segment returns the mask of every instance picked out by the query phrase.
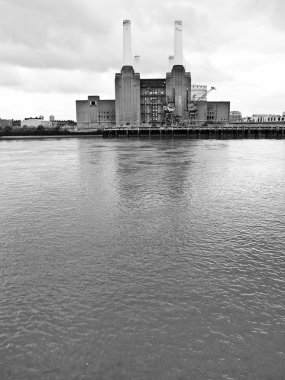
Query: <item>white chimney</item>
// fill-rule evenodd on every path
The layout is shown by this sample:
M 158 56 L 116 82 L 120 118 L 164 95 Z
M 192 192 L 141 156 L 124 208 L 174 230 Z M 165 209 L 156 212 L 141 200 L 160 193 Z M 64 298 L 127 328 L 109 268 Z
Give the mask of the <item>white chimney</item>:
M 139 72 L 140 57 L 139 55 L 135 55 L 134 58 L 134 68 L 135 72 Z
M 176 20 L 174 23 L 174 65 L 183 65 L 183 60 L 182 41 L 182 21 L 180 20 Z
M 168 72 L 171 72 L 173 67 L 174 61 L 174 56 L 172 55 L 169 56 L 168 65 Z
M 131 24 L 130 20 L 124 20 L 123 23 L 123 66 L 133 66 L 132 56 L 131 39 Z

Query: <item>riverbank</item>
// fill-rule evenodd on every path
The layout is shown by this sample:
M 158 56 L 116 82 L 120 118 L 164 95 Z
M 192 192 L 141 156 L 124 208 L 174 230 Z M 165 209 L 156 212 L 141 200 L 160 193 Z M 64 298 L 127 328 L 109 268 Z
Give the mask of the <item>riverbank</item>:
M 22 135 L 10 136 L 0 136 L 0 141 L 3 140 L 32 139 L 57 139 L 76 138 L 86 138 L 103 137 L 103 134 L 71 134 L 73 135 L 65 134 L 67 135 L 61 134 L 63 135 L 30 135 L 26 136 Z

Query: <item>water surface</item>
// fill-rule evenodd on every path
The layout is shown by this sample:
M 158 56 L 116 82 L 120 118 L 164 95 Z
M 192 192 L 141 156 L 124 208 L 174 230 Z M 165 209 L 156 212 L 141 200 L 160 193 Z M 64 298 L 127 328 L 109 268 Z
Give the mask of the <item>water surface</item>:
M 155 379 L 160 380 L 185 379 L 285 379 L 285 140 L 106 140 L 84 139 L 26 140 L 0 141 L 0 263 L 1 277 L 0 310 L 0 379 Z

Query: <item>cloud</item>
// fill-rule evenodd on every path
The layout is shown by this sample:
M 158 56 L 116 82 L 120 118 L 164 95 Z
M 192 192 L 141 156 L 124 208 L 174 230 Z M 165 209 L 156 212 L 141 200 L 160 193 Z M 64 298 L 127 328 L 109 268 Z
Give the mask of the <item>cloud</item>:
M 80 0 L 0 0 L 2 17 L 0 27 L 0 88 L 4 94 L 6 89 L 37 96 L 47 94 L 55 98 L 55 94 L 74 94 L 74 96 L 96 94 L 110 98 L 114 97 L 114 73 L 121 69 L 122 61 L 122 19 L 132 19 L 133 54 L 141 55 L 141 77 L 163 76 L 168 69 L 168 56 L 173 53 L 173 23 L 175 19 L 183 19 L 183 32 L 185 64 L 191 71 L 193 83 L 200 84 L 217 85 L 219 98 L 225 97 L 238 103 L 241 108 L 246 108 L 248 104 L 257 104 L 261 81 L 263 92 L 269 77 L 276 85 L 285 87 L 283 71 L 275 62 L 284 62 L 285 40 L 284 35 L 285 25 L 284 21 L 285 4 L 283 0 L 200 0 L 145 0 L 108 0 L 102 1 Z M 247 93 L 256 97 L 246 103 L 237 99 L 236 95 L 242 96 L 242 88 L 246 88 Z M 1 96 L 1 103 L 6 102 L 5 94 Z M 267 84 L 272 92 L 274 87 Z M 16 109 L 11 105 L 11 113 Z
M 269 24 L 271 28 L 275 29 L 279 29 L 285 32 L 285 25 L 284 21 L 285 9 L 285 4 L 283 0 L 273 0 L 269 1 L 265 0 L 242 0 L 237 5 L 237 10 L 240 15 L 245 19 L 254 19 L 258 18 L 265 24 Z
M 0 74 L 1 72 L 0 79 L 0 87 L 18 88 L 19 87 L 23 84 L 23 80 L 19 71 L 18 68 L 13 67 L 9 65 L 1 64 L 0 65 Z
M 231 41 L 230 36 L 212 23 L 206 12 L 185 1 L 179 2 L 157 0 L 150 6 L 142 6 L 139 0 L 111 1 L 102 2 L 55 0 L 27 0 L 23 3 L 19 0 L 2 0 L 3 12 L 6 16 L 0 26 L 0 61 L 14 65 L 35 68 L 58 68 L 94 70 L 98 72 L 103 72 L 111 68 L 120 67 L 122 51 L 122 20 L 129 17 L 133 23 L 133 52 L 141 55 L 144 63 L 146 72 L 150 72 L 153 67 L 163 68 L 169 54 L 173 53 L 173 20 L 178 19 L 184 19 L 184 30 L 185 50 L 196 51 L 215 51 L 221 44 Z

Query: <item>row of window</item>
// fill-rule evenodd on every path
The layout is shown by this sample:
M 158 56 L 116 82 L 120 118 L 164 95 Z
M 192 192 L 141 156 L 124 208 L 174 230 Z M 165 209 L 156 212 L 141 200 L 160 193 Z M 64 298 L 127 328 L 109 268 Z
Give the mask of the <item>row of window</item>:
M 278 121 L 285 121 L 285 117 L 271 117 L 267 118 L 259 118 L 258 117 L 257 122 L 263 122 Z
M 166 93 L 162 90 L 146 90 L 142 93 L 145 95 L 156 95 L 161 94 L 159 95 Z

